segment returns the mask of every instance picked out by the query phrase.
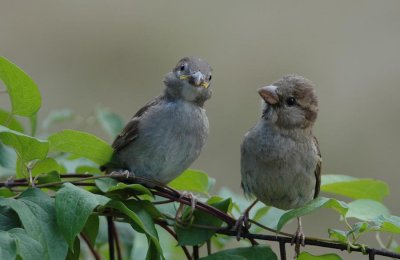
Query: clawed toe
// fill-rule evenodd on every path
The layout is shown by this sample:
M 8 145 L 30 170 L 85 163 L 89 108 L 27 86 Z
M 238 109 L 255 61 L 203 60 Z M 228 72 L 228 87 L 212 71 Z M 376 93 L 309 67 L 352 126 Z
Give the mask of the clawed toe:
M 247 230 L 249 229 L 251 225 L 249 221 L 249 217 L 248 213 L 245 212 L 244 214 L 239 217 L 235 224 L 233 228 L 237 233 L 236 232 L 236 237 L 237 241 L 240 241 L 241 235 L 243 231 L 243 229 Z
M 127 180 L 129 177 L 133 177 L 136 175 L 132 172 L 128 172 L 130 171 L 126 170 L 121 173 L 126 176 L 125 177 Z
M 298 227 L 295 234 L 294 234 L 292 239 L 291 241 L 291 245 L 295 244 L 295 257 L 297 257 L 300 253 L 300 245 L 304 247 L 305 245 L 305 235 L 302 228 L 301 221 L 302 220 L 298 219 Z
M 198 200 L 192 193 L 185 191 L 181 193 L 180 199 L 185 198 L 186 198 L 190 199 L 191 203 L 190 204 L 190 210 L 189 215 L 184 219 L 188 220 L 192 219 L 193 214 L 195 210 L 197 204 L 197 200 Z M 183 214 L 183 210 L 185 205 L 186 204 L 180 203 L 179 207 L 176 213 L 175 218 L 178 221 L 182 222 L 186 222 L 186 221 L 182 219 Z
M 126 178 L 135 177 L 135 176 L 134 172 L 131 172 L 127 170 L 123 170 L 125 171 L 113 171 L 110 173 L 108 174 L 111 176 L 121 175 Z

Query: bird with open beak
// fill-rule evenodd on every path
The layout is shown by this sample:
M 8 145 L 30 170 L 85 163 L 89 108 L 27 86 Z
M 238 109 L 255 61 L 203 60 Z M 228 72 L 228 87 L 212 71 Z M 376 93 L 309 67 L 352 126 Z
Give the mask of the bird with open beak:
M 198 157 L 207 139 L 209 128 L 208 118 L 203 107 L 206 100 L 210 99 L 211 95 L 210 85 L 212 69 L 208 63 L 200 58 L 186 57 L 179 61 L 172 71 L 166 74 L 164 81 L 165 89 L 163 93 L 148 103 L 135 114 L 115 140 L 112 145 L 114 153 L 109 163 L 101 167 L 106 173 L 128 171 L 135 176 L 144 177 L 165 184 L 173 180 L 191 165 Z
M 270 85 L 261 88 L 257 91 L 263 100 L 262 116 L 255 126 L 245 134 L 241 147 L 241 167 L 242 187 L 246 195 L 254 196 L 258 199 L 245 211 L 247 215 L 252 206 L 259 200 L 267 205 L 286 210 L 301 207 L 318 196 L 320 189 L 321 156 L 317 139 L 313 136 L 312 129 L 317 117 L 318 107 L 317 97 L 315 92 L 313 83 L 301 76 L 295 75 L 288 75 Z M 293 238 L 296 245 L 296 254 L 299 253 L 300 244 L 304 245 L 305 236 L 302 229 L 300 217 L 298 220 L 298 228 Z

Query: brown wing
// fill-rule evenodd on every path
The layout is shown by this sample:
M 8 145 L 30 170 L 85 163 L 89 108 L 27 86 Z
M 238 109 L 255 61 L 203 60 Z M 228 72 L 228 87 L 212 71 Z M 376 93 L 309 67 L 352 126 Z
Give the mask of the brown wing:
M 321 182 L 321 173 L 322 159 L 318 141 L 316 137 L 313 138 L 313 140 L 317 150 L 319 159 L 316 166 L 315 173 L 314 171 L 316 180 L 314 197 L 315 198 L 319 195 Z
M 160 103 L 163 98 L 164 97 L 160 96 L 151 101 L 139 110 L 137 112 L 133 117 L 127 124 L 121 133 L 117 136 L 112 145 L 113 148 L 115 152 L 117 152 L 121 150 L 136 139 L 139 133 L 139 126 L 141 117 L 147 112 L 149 108 L 159 103 Z

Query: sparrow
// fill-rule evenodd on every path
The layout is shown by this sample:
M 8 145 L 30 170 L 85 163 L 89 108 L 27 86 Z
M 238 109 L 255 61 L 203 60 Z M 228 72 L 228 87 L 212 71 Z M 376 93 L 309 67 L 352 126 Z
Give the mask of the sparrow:
M 268 86 L 260 88 L 258 92 L 262 99 L 262 116 L 255 126 L 245 134 L 241 147 L 241 185 L 246 196 L 255 196 L 257 200 L 246 210 L 247 215 L 250 209 L 258 200 L 269 206 L 273 206 L 280 209 L 287 210 L 301 207 L 318 196 L 321 182 L 321 156 L 317 139 L 313 136 L 312 129 L 317 117 L 318 109 L 318 102 L 313 83 L 309 80 L 299 75 L 287 75 Z M 305 238 L 301 224 L 302 219 L 298 218 L 298 227 L 292 241 L 296 243 L 296 255 L 298 255 L 300 242 L 303 246 Z
M 210 82 L 212 78 L 212 68 L 206 61 L 195 57 L 185 57 L 180 60 L 170 73 L 166 74 L 164 80 L 165 89 L 162 94 L 153 99 L 140 109 L 136 113 L 112 143 L 113 155 L 109 163 L 100 168 L 107 173 L 128 171 L 133 175 L 153 180 L 159 183 L 166 184 L 176 178 L 196 160 L 206 142 L 209 131 L 209 124 L 204 107 L 204 102 L 211 98 L 212 92 L 210 88 Z

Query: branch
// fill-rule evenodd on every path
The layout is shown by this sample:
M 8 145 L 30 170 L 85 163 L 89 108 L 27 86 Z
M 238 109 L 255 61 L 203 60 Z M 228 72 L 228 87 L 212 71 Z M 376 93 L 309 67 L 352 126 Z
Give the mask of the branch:
M 93 257 L 97 260 L 101 260 L 101 257 L 100 256 L 94 248 L 89 239 L 82 231 L 80 234 L 83 239 L 86 243 L 89 249 L 93 255 Z
M 166 230 L 169 234 L 175 238 L 175 240 L 178 240 L 178 238 L 176 234 L 168 225 L 168 224 L 162 221 L 156 221 L 156 223 Z M 181 246 L 182 249 L 186 256 L 188 260 L 192 260 L 192 258 L 188 250 L 185 246 Z
M 246 238 L 261 239 L 259 240 L 273 241 L 285 244 L 286 243 L 291 243 L 292 238 L 282 236 L 268 235 L 256 234 L 246 233 L 241 235 L 241 237 Z M 344 250 L 348 251 L 348 245 L 340 243 L 333 242 L 328 242 L 319 240 L 309 239 L 305 238 L 305 244 L 308 245 L 323 247 L 328 248 L 337 249 L 342 251 Z M 378 255 L 400 259 L 400 254 L 385 250 L 381 250 L 367 247 L 365 250 L 369 255 Z M 236 232 L 231 230 L 223 229 L 219 229 L 216 233 L 222 234 L 230 236 L 236 236 Z M 361 252 L 364 250 L 361 248 L 351 248 L 351 251 Z
M 190 206 L 192 205 L 191 199 L 182 195 L 180 192 L 158 182 L 144 178 L 135 176 L 127 176 L 124 174 L 100 175 L 84 174 L 76 174 L 71 173 L 59 175 L 63 181 L 36 185 L 35 187 L 40 188 L 56 187 L 66 183 L 72 183 L 78 186 L 94 186 L 93 180 L 104 178 L 112 178 L 118 181 L 130 184 L 134 183 L 146 185 L 152 192 L 155 195 L 165 198 L 161 203 L 177 202 Z M 237 236 L 237 231 L 232 229 L 237 220 L 226 213 L 216 208 L 201 202 L 197 202 L 195 206 L 196 210 L 202 211 L 215 217 L 226 223 L 228 227 L 220 228 L 209 226 L 191 225 L 194 227 L 213 230 L 217 233 L 232 236 Z M 279 243 L 282 258 L 284 259 L 286 253 L 285 248 L 285 243 L 291 243 L 292 238 L 290 234 L 274 231 L 252 220 L 249 221 L 257 225 L 262 228 L 285 236 L 255 234 L 250 233 L 247 229 L 239 236 L 250 240 L 253 245 L 258 244 L 256 240 L 274 241 Z M 342 250 L 349 250 L 349 244 L 342 243 L 318 238 L 305 238 L 305 244 L 309 245 Z M 367 253 L 372 260 L 375 255 L 378 255 L 400 259 L 400 254 L 395 253 L 390 251 L 371 248 L 351 247 L 351 251 Z M 26 179 L 12 179 L 4 182 L 0 182 L 0 187 L 6 187 L 10 188 L 20 186 L 29 187 L 29 181 Z M 155 221 L 176 239 L 177 237 L 173 230 L 169 228 L 168 222 L 164 221 L 169 218 L 165 216 L 165 220 L 159 219 Z M 182 247 L 188 259 L 192 259 L 189 252 L 186 247 Z M 113 241 L 109 246 L 114 246 Z

